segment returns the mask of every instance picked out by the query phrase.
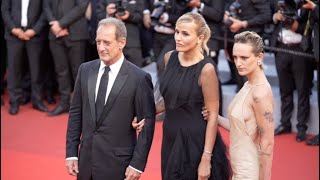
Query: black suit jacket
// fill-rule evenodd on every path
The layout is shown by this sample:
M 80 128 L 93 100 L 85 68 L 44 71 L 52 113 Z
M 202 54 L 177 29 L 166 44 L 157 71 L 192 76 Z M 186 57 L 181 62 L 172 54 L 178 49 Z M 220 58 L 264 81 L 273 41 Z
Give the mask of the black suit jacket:
M 21 28 L 21 0 L 2 0 L 2 4 L 1 9 L 3 19 L 5 26 L 5 39 L 8 40 L 15 40 L 20 41 L 17 37 L 11 34 L 11 30 L 14 28 Z M 45 40 L 46 38 L 46 34 L 44 30 L 46 28 L 44 28 L 46 24 L 45 17 L 42 8 L 42 1 L 44 0 L 29 0 L 28 12 L 27 17 L 28 23 L 27 27 L 28 29 L 32 29 L 36 32 L 36 36 L 31 39 L 30 41 L 34 41 Z
M 142 0 L 128 0 L 126 4 L 125 2 L 123 5 L 130 14 L 128 19 L 124 21 L 127 31 L 127 40 L 126 47 L 141 47 L 139 29 L 139 27 L 142 23 L 143 14 L 144 6 L 144 1 Z M 107 5 L 111 3 L 115 3 L 115 0 L 99 0 L 97 8 L 97 16 L 99 21 L 105 18 L 106 18 L 107 12 L 106 14 L 106 9 Z
M 125 170 L 128 165 L 143 171 L 146 164 L 148 155 L 152 142 L 155 123 L 155 108 L 153 94 L 153 86 L 151 80 L 151 76 L 126 60 L 124 61 L 118 74 L 109 96 L 105 107 L 100 118 L 96 122 L 95 111 L 95 90 L 98 72 L 100 64 L 100 60 L 94 60 L 81 65 L 79 69 L 77 79 L 75 85 L 73 97 L 70 109 L 67 133 L 66 157 L 79 157 L 79 170 L 78 179 L 87 180 L 92 175 L 93 179 L 102 180 L 106 179 L 111 180 L 115 180 L 124 179 Z M 132 127 L 131 122 L 136 115 L 140 121 L 144 117 L 146 120 L 146 124 L 137 139 L 136 132 Z M 80 151 L 77 150 L 80 143 Z
M 69 34 L 67 37 L 71 40 L 84 40 L 89 38 L 89 35 L 87 27 L 87 21 L 85 17 L 85 12 L 89 2 L 89 0 L 44 0 L 44 11 L 48 22 L 57 20 L 62 28 L 67 28 L 69 32 Z M 50 31 L 49 35 L 49 39 L 55 39 L 55 35 Z

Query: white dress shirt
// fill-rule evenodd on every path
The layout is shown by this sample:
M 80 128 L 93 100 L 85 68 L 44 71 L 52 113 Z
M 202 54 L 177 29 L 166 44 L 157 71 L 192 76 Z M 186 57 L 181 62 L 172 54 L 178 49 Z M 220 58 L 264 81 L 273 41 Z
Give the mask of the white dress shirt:
M 27 27 L 28 23 L 28 17 L 27 19 L 28 12 L 29 0 L 21 0 L 21 24 L 22 27 Z
M 124 60 L 124 55 L 122 55 L 120 59 L 115 63 L 109 66 L 110 70 L 108 74 L 109 74 L 108 86 L 107 87 L 105 103 L 106 103 L 112 87 L 119 72 Z M 96 100 L 100 83 L 102 75 L 103 75 L 104 71 L 106 65 L 101 61 L 100 64 L 99 70 L 97 78 L 96 86 L 95 91 L 95 102 Z
M 106 105 L 107 100 L 113 85 L 117 76 L 124 61 L 124 55 L 122 54 L 121 58 L 115 63 L 109 66 L 110 70 L 108 75 L 109 75 L 108 85 L 107 87 L 105 103 Z M 96 84 L 95 93 L 95 102 L 97 97 L 100 81 L 105 69 L 105 65 L 106 66 L 101 60 Z M 69 157 L 65 159 L 68 160 L 78 160 L 78 158 L 76 157 Z M 131 168 L 139 172 L 140 173 L 142 173 L 143 172 L 129 165 Z

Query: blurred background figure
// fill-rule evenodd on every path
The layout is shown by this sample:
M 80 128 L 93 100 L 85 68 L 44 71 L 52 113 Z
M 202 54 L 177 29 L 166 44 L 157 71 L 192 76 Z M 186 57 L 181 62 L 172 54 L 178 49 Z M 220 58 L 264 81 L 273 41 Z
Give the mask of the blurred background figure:
M 316 3 L 310 0 L 306 0 L 306 2 L 303 6 L 304 10 L 305 9 L 311 10 L 310 23 L 313 30 L 312 36 L 313 48 L 313 53 L 314 53 L 317 65 L 317 90 L 318 106 L 320 101 L 319 94 L 319 0 L 316 1 Z M 319 134 L 308 140 L 306 141 L 307 145 L 314 145 L 319 146 Z
M 281 123 L 275 130 L 275 135 L 283 134 L 291 132 L 291 124 L 290 120 L 292 115 L 294 104 L 293 100 L 294 98 L 293 93 L 296 88 L 298 97 L 297 111 L 297 119 L 298 123 L 296 126 L 298 130 L 296 137 L 296 141 L 300 142 L 305 140 L 306 138 L 307 123 L 309 119 L 310 109 L 310 101 L 309 97 L 311 92 L 313 75 L 313 59 L 306 57 L 282 52 L 280 53 L 275 53 L 275 63 L 278 76 L 281 100 L 281 117 L 280 121 Z M 310 41 L 312 32 L 310 28 L 310 19 L 311 11 L 302 8 L 303 0 L 299 3 L 294 1 L 284 0 L 279 0 L 277 4 L 276 13 L 273 14 L 273 21 L 277 26 L 272 39 L 271 45 L 277 47 L 298 52 L 305 52 L 312 53 L 312 45 L 303 43 L 303 39 Z
M 5 37 L 7 44 L 8 66 L 8 90 L 10 97 L 10 106 L 9 113 L 13 115 L 17 114 L 19 110 L 20 100 L 22 96 L 24 79 L 26 77 L 23 73 L 25 72 L 30 74 L 31 84 L 31 99 L 34 109 L 45 112 L 49 109 L 42 103 L 42 89 L 43 85 L 41 82 L 41 76 L 42 76 L 40 63 L 44 40 L 46 39 L 43 29 L 45 25 L 45 17 L 42 10 L 42 1 L 40 0 L 29 1 L 11 0 L 3 0 L 1 8 L 3 20 L 5 27 Z M 24 62 L 28 62 L 30 71 L 24 66 Z M 25 58 L 24 53 L 27 55 L 27 59 Z
M 233 35 L 245 31 L 253 31 L 257 33 L 262 37 L 264 29 L 264 24 L 266 24 L 270 21 L 271 17 L 271 11 L 270 2 L 267 0 L 258 0 L 260 1 L 254 0 L 230 0 L 226 5 L 226 11 L 224 17 L 224 23 L 226 28 L 225 31 L 225 38 L 229 38 L 235 36 Z M 237 88 L 236 91 L 238 92 L 241 88 L 246 80 L 244 77 L 239 76 L 233 61 L 233 56 L 232 52 L 233 44 L 232 42 L 225 42 L 225 51 L 230 69 L 231 76 L 229 80 L 222 83 L 222 85 L 237 84 Z
M 6 53 L 6 43 L 4 37 L 4 25 L 2 17 L 2 14 L 0 14 L 0 50 L 1 68 L 1 78 L 0 82 L 1 92 L 1 105 L 5 104 L 2 98 L 3 93 L 4 95 L 5 84 L 5 80 L 4 78 L 6 71 L 7 58 Z M 1 4 L 0 2 L 0 10 L 1 8 L 2 2 Z
M 95 37 L 96 39 L 96 33 L 98 22 L 97 9 L 99 0 L 89 0 L 89 1 L 85 14 L 86 20 L 87 18 L 88 26 L 89 38 L 87 42 L 86 55 L 85 61 L 89 61 L 100 58 L 97 51 Z
M 70 103 L 71 94 L 74 82 L 76 78 L 78 69 L 80 65 L 85 59 L 85 54 L 86 42 L 89 37 L 87 26 L 87 21 L 85 18 L 85 12 L 88 6 L 89 0 L 46 0 L 44 3 L 44 11 L 50 26 L 49 38 L 49 42 L 51 53 L 52 53 L 55 67 L 55 71 L 59 89 L 59 103 L 53 110 L 48 113 L 49 116 L 54 116 L 68 112 Z

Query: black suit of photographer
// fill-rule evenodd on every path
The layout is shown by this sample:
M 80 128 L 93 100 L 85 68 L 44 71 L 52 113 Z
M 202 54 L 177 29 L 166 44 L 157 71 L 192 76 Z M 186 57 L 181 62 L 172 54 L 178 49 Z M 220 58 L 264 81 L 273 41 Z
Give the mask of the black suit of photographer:
M 297 127 L 298 130 L 297 141 L 301 141 L 305 139 L 305 134 L 307 129 L 307 125 L 310 109 L 309 97 L 311 90 L 313 74 L 312 59 L 287 53 L 279 52 L 281 53 L 275 53 L 276 67 L 279 79 L 279 83 L 281 100 L 281 124 L 275 131 L 275 135 L 287 132 L 291 132 L 291 124 L 290 120 L 292 115 L 294 104 L 293 99 L 293 93 L 296 88 L 298 97 L 298 102 L 297 109 L 298 107 L 297 118 L 298 122 Z M 301 43 L 292 43 L 284 41 L 285 35 L 285 30 L 291 29 L 292 30 L 296 29 L 295 33 L 303 35 L 306 27 L 309 11 L 302 9 L 301 10 L 299 15 L 297 8 L 296 11 L 297 17 L 293 16 L 285 16 L 284 21 L 277 21 L 276 19 L 277 13 L 274 14 L 273 19 L 277 26 L 272 39 L 271 45 L 279 48 L 302 52 L 304 51 L 301 46 Z M 281 10 L 281 14 L 293 14 L 285 10 Z M 305 52 L 311 53 L 312 49 L 312 46 L 310 46 Z M 294 21 L 298 24 L 298 29 L 294 28 Z M 308 35 L 309 39 L 312 31 L 309 28 Z M 280 10 L 279 5 L 276 10 Z
M 270 4 L 268 0 L 239 0 L 237 1 L 241 4 L 240 10 L 241 8 L 240 13 L 237 14 L 237 18 L 236 19 L 247 22 L 246 26 L 244 26 L 235 32 L 231 32 L 229 28 L 228 31 L 228 36 L 227 34 L 228 39 L 233 39 L 233 36 L 238 33 L 245 31 L 253 31 L 257 33 L 258 33 L 261 37 L 264 29 L 264 24 L 268 23 L 270 21 L 271 17 L 271 11 Z M 234 83 L 235 80 L 237 84 L 237 90 L 239 90 L 243 85 L 246 80 L 245 79 L 245 78 L 240 76 L 237 71 L 234 63 L 233 62 L 233 56 L 232 51 L 233 47 L 233 43 L 227 43 L 227 48 L 228 54 L 230 58 L 230 61 L 228 61 L 231 72 L 231 79 Z M 233 1 L 228 1 L 230 2 L 226 7 L 227 11 L 229 11 L 229 6 L 233 3 L 238 0 L 232 0 Z

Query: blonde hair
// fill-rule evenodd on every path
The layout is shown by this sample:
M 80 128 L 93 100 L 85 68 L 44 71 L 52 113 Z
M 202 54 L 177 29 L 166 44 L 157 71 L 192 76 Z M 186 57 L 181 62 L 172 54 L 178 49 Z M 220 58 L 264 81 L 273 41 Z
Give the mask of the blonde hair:
M 192 22 L 196 24 L 197 25 L 197 29 L 196 30 L 197 36 L 203 35 L 204 37 L 203 41 L 201 45 L 202 50 L 204 50 L 208 56 L 209 52 L 209 49 L 207 45 L 207 43 L 209 40 L 211 36 L 211 31 L 205 20 L 201 14 L 192 12 L 188 12 L 180 17 L 177 21 L 176 24 L 183 23 L 190 23 Z

